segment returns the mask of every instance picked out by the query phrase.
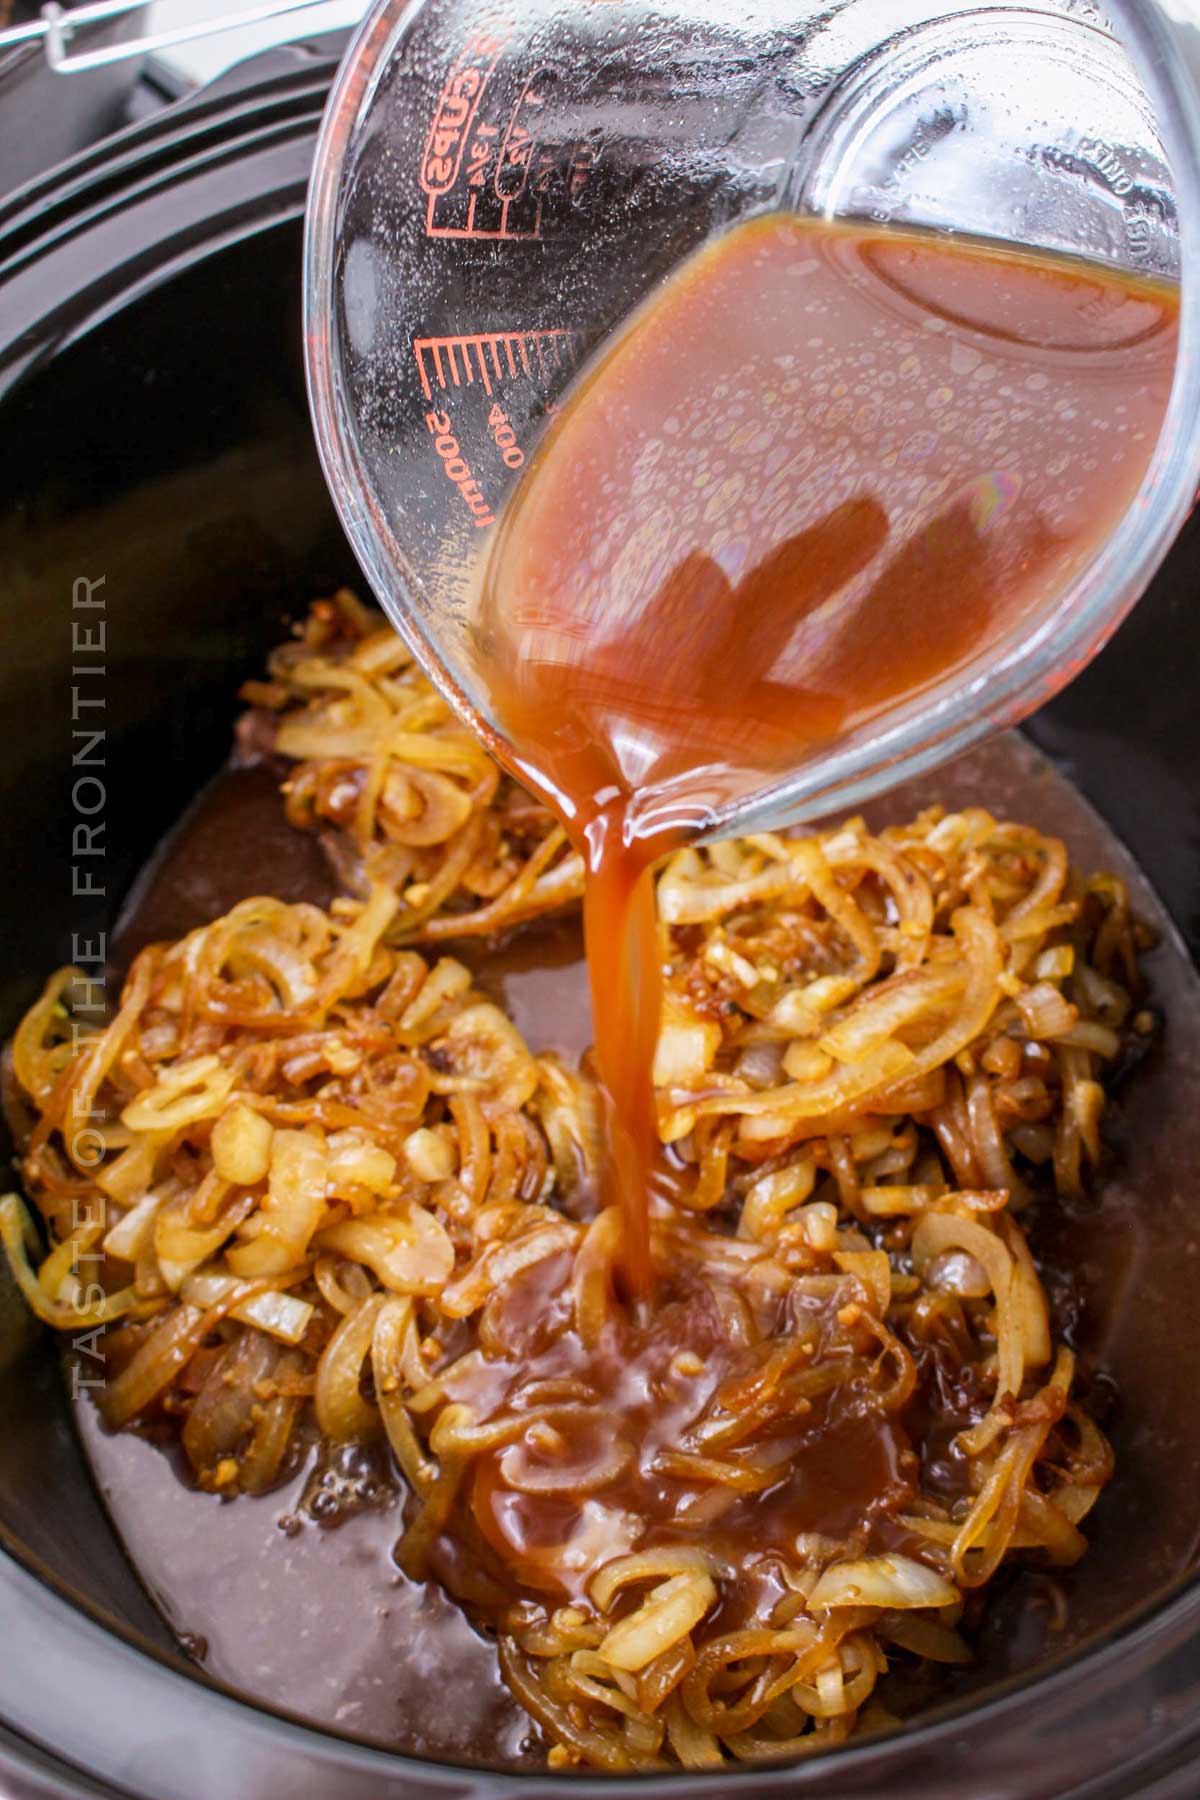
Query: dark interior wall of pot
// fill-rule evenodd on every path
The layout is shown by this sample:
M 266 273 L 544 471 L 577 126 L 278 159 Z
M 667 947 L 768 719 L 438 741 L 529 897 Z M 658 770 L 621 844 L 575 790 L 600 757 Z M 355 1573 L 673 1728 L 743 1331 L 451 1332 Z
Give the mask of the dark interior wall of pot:
M 298 603 L 356 574 L 321 481 L 307 417 L 300 359 L 300 229 L 292 222 L 256 234 L 176 275 L 44 364 L 5 401 L 0 420 L 0 712 L 6 735 L 0 778 L 6 881 L 0 984 L 0 1035 L 6 1035 L 46 974 L 109 923 L 135 870 L 181 806 L 226 754 L 236 681 L 254 670 Z M 1197 819 L 1195 661 L 1200 625 L 1193 603 L 1200 532 L 1194 519 L 1152 592 L 1099 662 L 1035 721 L 1033 730 L 1130 844 L 1192 943 L 1200 946 L 1200 830 Z M 83 1472 L 52 1345 L 30 1331 L 4 1275 L 0 1275 L 0 1540 L 102 1613 L 169 1648 L 164 1629 L 114 1545 L 106 1517 Z M 103 784 L 103 805 L 85 814 L 74 803 L 73 730 L 103 729 L 102 763 L 86 770 Z M 103 856 L 72 855 L 73 830 L 103 825 Z M 103 618 L 105 648 L 72 654 L 73 623 L 91 644 Z M 91 809 L 100 790 L 89 785 L 79 797 Z M 105 888 L 92 897 L 73 891 L 84 884 Z
M 1200 959 L 1200 531 L 1200 505 L 1193 512 L 1150 589 L 1106 649 L 1075 682 L 1029 722 L 1029 733 L 1076 783 L 1133 851 L 1185 938 L 1194 961 Z
M 143 59 L 133 56 L 84 72 L 72 71 L 69 98 L 62 90 L 63 75 L 51 67 L 41 40 L 0 51 L 0 197 L 123 124 Z M 130 41 L 142 29 L 140 12 L 132 12 L 78 29 L 71 49 L 79 55 Z M 27 2 L 12 9 L 11 23 L 20 24 L 37 17 L 38 7 Z M 0 16 L 8 24 L 10 15 L 0 8 Z
M 0 489 L 6 498 L 0 545 L 5 654 L 0 669 L 0 707 L 18 754 L 6 758 L 2 778 L 10 879 L 27 899 L 13 922 L 15 937 L 0 969 L 0 1017 L 9 1022 L 68 947 L 68 934 L 105 922 L 139 860 L 228 746 L 232 679 L 251 669 L 301 595 L 353 574 L 312 450 L 300 365 L 299 231 L 291 226 L 257 238 L 165 285 L 47 366 L 10 399 L 0 440 Z M 103 826 L 103 902 L 92 905 L 72 889 L 85 885 L 87 838 L 72 855 L 72 832 L 84 816 L 73 802 L 70 757 L 90 748 L 76 733 L 103 728 L 105 804 L 92 823 Z M 106 632 L 103 653 L 72 649 L 72 630 L 87 633 L 101 620 Z M 93 786 L 75 798 L 88 808 L 99 798 Z
M 300 600 L 356 576 L 320 476 L 307 419 L 300 354 L 300 229 L 291 224 L 260 235 L 165 284 L 48 363 L 7 401 L 0 438 L 0 643 L 0 710 L 7 748 L 0 767 L 6 895 L 0 964 L 0 1033 L 5 1037 L 48 973 L 103 932 L 149 848 L 227 751 L 235 682 L 255 669 Z M 95 1606 L 167 1644 L 166 1633 L 113 1545 L 106 1515 L 85 1479 L 52 1347 L 29 1329 L 6 1276 L 0 1276 L 0 1536 Z

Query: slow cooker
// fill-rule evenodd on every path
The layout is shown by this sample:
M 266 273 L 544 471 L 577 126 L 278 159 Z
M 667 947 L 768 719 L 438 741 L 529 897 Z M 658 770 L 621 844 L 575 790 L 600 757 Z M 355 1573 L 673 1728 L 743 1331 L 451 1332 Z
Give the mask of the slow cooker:
M 0 606 L 4 611 L 2 809 L 7 877 L 0 1029 L 6 1036 L 48 969 L 109 926 L 139 862 L 226 753 L 234 691 L 306 599 L 358 577 L 321 482 L 306 412 L 299 338 L 301 221 L 315 133 L 340 46 L 329 40 L 275 52 L 15 193 L 0 205 Z M 9 1797 L 108 1795 L 153 1800 L 383 1800 L 387 1797 L 590 1796 L 612 1791 L 611 1779 L 511 1774 L 402 1757 L 226 1691 L 176 1642 L 124 1554 L 93 1485 L 74 1428 L 56 1348 L 29 1324 L 5 1278 L 0 1280 L 0 1792 Z M 1090 1604 L 1088 1626 L 1033 1670 L 957 1699 L 900 1732 L 788 1770 L 635 1779 L 645 1794 L 976 1797 L 1194 1795 L 1200 1782 L 1200 1596 L 1191 1508 L 1200 1489 L 1200 1414 L 1190 1393 L 1187 1348 L 1200 1257 L 1138 1271 L 1134 1299 L 1144 1313 L 1143 1387 L 1163 1402 L 1123 1461 L 1130 1472 L 1106 1523 L 1105 1569 L 1124 1569 Z M 1194 773 L 1200 742 L 1194 683 L 1200 526 L 1193 517 L 1152 589 L 1104 655 L 1027 729 L 1124 839 L 1172 914 L 1194 958 L 1200 950 L 1200 799 Z M 71 735 L 82 720 L 104 732 L 98 778 L 105 846 L 100 880 L 73 876 L 72 831 L 79 820 Z M 72 651 L 73 601 L 80 591 L 104 593 L 104 655 Z M 1144 1536 L 1170 1524 L 1170 1555 L 1148 1555 Z

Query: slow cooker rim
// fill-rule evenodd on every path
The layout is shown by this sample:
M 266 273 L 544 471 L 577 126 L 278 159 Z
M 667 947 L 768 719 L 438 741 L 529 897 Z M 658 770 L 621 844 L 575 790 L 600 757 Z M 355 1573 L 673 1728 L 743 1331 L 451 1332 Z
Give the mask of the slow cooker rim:
M 374 1792 L 391 1795 L 391 1779 L 401 1782 L 415 1773 L 448 1795 L 467 1778 L 486 1779 L 490 1796 L 517 1795 L 530 1790 L 596 1800 L 612 1792 L 614 1779 L 646 1796 L 675 1800 L 702 1790 L 712 1793 L 734 1778 L 738 1793 L 771 1794 L 781 1778 L 810 1770 L 850 1778 L 895 1755 L 897 1747 L 930 1752 L 952 1745 L 964 1725 L 985 1728 L 991 1746 L 1019 1734 L 1023 1714 L 1032 1700 L 1053 1713 L 1058 1702 L 1070 1700 L 1073 1674 L 1084 1661 L 1112 1685 L 1131 1684 L 1130 1646 L 1158 1637 L 1156 1648 L 1172 1647 L 1193 1636 L 1200 1619 L 1200 1586 L 1194 1576 L 1180 1577 L 1173 1595 L 1114 1623 L 1101 1644 L 1082 1644 L 1049 1665 L 996 1684 L 982 1699 L 967 1695 L 938 1707 L 893 1730 L 833 1748 L 814 1759 L 787 1759 L 760 1769 L 741 1767 L 724 1771 L 606 1775 L 504 1770 L 485 1763 L 413 1755 L 358 1738 L 334 1728 L 315 1727 L 285 1709 L 241 1695 L 199 1669 L 184 1672 L 154 1648 L 142 1649 L 126 1627 L 112 1628 L 16 1560 L 6 1546 L 0 1561 L 0 1591 L 9 1620 L 36 1607 L 59 1630 L 97 1632 L 96 1656 L 83 1658 L 91 1667 L 106 1659 L 110 1675 L 113 1637 L 140 1688 L 148 1687 L 146 1716 L 153 1716 L 156 1690 L 164 1683 L 202 1690 L 276 1759 L 285 1742 L 292 1751 L 387 1784 Z M 1157 1731 L 1148 1755 L 1139 1758 L 1145 1775 L 1176 1760 L 1182 1748 L 1200 1745 L 1200 1709 L 1173 1730 Z M 7 1665 L 0 1664 L 0 1724 L 74 1768 L 80 1768 L 26 1722 L 15 1719 Z M 1095 1800 L 1114 1790 L 1104 1785 L 1106 1764 L 1083 1772 L 1077 1791 Z M 158 1788 L 119 1787 L 143 1800 L 167 1800 Z M 37 1685 L 28 1666 L 16 1677 L 21 1686 Z M 178 1698 L 176 1694 L 171 1737 L 179 1741 Z M 986 1760 L 974 1765 L 978 1777 L 988 1774 Z M 200 1727 L 206 1736 L 216 1728 L 211 1718 Z M 869 1785 L 843 1792 L 879 1791 Z
M 271 223 L 284 223 L 302 215 L 315 134 L 343 35 L 263 53 L 185 101 L 130 126 L 15 191 L 0 202 L 0 281 L 5 285 L 6 305 L 0 313 L 0 402 L 36 371 L 46 357 L 60 353 L 164 281 Z M 155 203 L 167 212 L 166 231 L 155 236 Z M 263 101 L 278 104 L 264 125 Z
M 227 134 L 238 122 L 257 118 L 264 99 L 276 107 L 314 103 L 319 115 L 347 33 L 339 31 L 302 43 L 291 43 L 252 57 L 185 98 L 125 126 L 4 195 L 0 202 L 0 246 L 23 221 L 35 228 L 45 220 L 48 205 L 60 210 L 86 201 L 90 189 L 117 186 L 130 169 L 137 169 L 149 159 L 195 143 L 206 130 Z M 312 117 L 312 104 L 303 117 Z
M 170 175 L 213 189 L 181 235 L 142 240 L 163 184 L 139 182 L 147 161 L 163 150 L 163 125 L 156 119 L 122 133 L 115 146 L 119 190 L 113 206 L 86 217 L 101 188 L 114 184 L 114 165 L 92 151 L 62 166 L 56 177 L 70 192 L 68 209 L 78 241 L 99 234 L 119 211 L 128 235 L 129 258 L 82 291 L 68 277 L 61 237 L 53 232 L 29 248 L 29 266 L 38 266 L 42 320 L 55 323 L 31 344 L 27 330 L 0 331 L 0 398 L 18 391 L 35 368 L 167 279 L 216 254 L 239 238 L 294 221 L 303 209 L 308 159 L 319 122 L 324 85 L 309 81 L 283 136 L 289 156 L 276 166 L 264 162 L 263 145 L 238 129 L 247 117 L 240 85 L 221 104 L 186 102 L 171 122 L 172 144 L 183 154 Z M 15 1609 L 36 1594 L 59 1628 L 101 1632 L 100 1653 L 114 1640 L 135 1669 L 204 1691 L 273 1743 L 282 1730 L 298 1750 L 349 1763 L 381 1778 L 417 1774 L 448 1792 L 468 1778 L 484 1776 L 496 1795 L 536 1782 L 543 1793 L 563 1783 L 550 1772 L 511 1773 L 480 1765 L 392 1752 L 339 1731 L 318 1729 L 275 1706 L 241 1697 L 202 1669 L 175 1663 L 136 1631 L 76 1594 L 0 1529 L 0 1591 Z M 991 1728 L 1037 1701 L 1055 1702 L 1084 1661 L 1102 1673 L 1134 1651 L 1192 1636 L 1200 1622 L 1200 1576 L 1191 1570 L 1097 1635 L 1036 1670 L 1001 1681 L 981 1698 L 964 1695 L 884 1737 L 848 1744 L 816 1764 L 802 1760 L 735 1772 L 739 1792 L 767 1791 L 785 1775 L 819 1767 L 851 1774 L 904 1744 L 932 1748 L 953 1738 L 965 1723 Z M 729 1775 L 629 1776 L 646 1795 L 677 1795 L 717 1785 Z M 587 1800 L 612 1788 L 609 1777 L 570 1776 L 562 1789 Z M 1156 1755 L 1167 1756 L 1183 1737 L 1200 1737 L 1200 1716 L 1155 1746 Z M 207 159 L 222 133 L 232 154 L 217 165 Z M 14 1717 L 6 1698 L 9 1677 L 0 1675 L 0 1720 Z M 197 106 L 193 132 L 179 119 L 189 106 Z M 0 265 L 9 238 L 0 219 Z M 251 178 L 267 175 L 275 186 L 255 187 Z M 38 1745 L 42 1740 L 14 1726 L 9 1728 Z

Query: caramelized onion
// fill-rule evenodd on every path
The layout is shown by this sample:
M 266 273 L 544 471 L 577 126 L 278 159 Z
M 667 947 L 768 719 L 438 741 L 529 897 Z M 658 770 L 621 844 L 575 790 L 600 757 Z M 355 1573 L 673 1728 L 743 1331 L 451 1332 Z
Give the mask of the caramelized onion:
M 932 1568 L 900 1554 L 834 1564 L 825 1570 L 808 1596 L 808 1605 L 818 1610 L 842 1607 L 875 1606 L 892 1609 L 938 1608 L 956 1603 L 960 1597 L 954 1587 Z
M 499 1471 L 509 1487 L 524 1494 L 588 1494 L 618 1479 L 633 1458 L 633 1447 L 607 1424 L 602 1415 L 580 1407 L 565 1407 L 543 1411 L 517 1442 L 505 1449 L 499 1459 Z
M 353 887 L 328 910 L 261 896 L 136 960 L 114 1017 L 83 1032 L 73 971 L 55 974 L 16 1032 L 13 1073 L 34 1117 L 21 1175 L 50 1235 L 45 1249 L 16 1196 L 0 1201 L 0 1232 L 17 1285 L 38 1317 L 65 1332 L 112 1324 L 105 1417 L 178 1436 L 200 1482 L 223 1494 L 268 1492 L 301 1442 L 375 1437 L 410 1490 L 397 1560 L 415 1578 L 438 1577 L 497 1643 L 504 1680 L 549 1741 L 551 1761 L 617 1771 L 811 1754 L 889 1716 L 888 1665 L 966 1661 L 959 1597 L 1017 1555 L 1065 1566 L 1084 1552 L 1083 1522 L 1113 1470 L 1104 1436 L 1071 1397 L 1073 1358 L 1055 1342 L 1042 1282 L 1015 1210 L 1080 1192 L 1099 1156 L 1104 1072 L 1135 1003 L 1135 930 L 1120 882 L 1072 877 L 1060 843 L 974 807 L 870 832 L 858 818 L 796 840 L 768 834 L 679 852 L 658 879 L 666 1005 L 655 1073 L 664 1157 L 650 1219 L 657 1292 L 643 1309 L 626 1304 L 619 1278 L 621 1218 L 593 1206 L 604 1146 L 601 1101 L 589 1067 L 534 1053 L 460 958 L 408 948 L 503 931 L 579 898 L 582 864 L 558 826 L 467 737 L 397 639 L 345 593 L 315 609 L 255 697 L 277 711 L 275 747 L 292 762 L 284 804 L 298 828 L 325 833 Z
M 317 1365 L 314 1404 L 317 1423 L 322 1433 L 335 1443 L 371 1436 L 379 1424 L 377 1409 L 363 1397 L 361 1387 L 364 1370 L 370 1352 L 376 1317 L 385 1300 L 384 1294 L 373 1294 L 342 1320 L 327 1344 Z
M 635 1612 L 612 1627 L 598 1648 L 599 1659 L 619 1669 L 636 1673 L 692 1631 L 716 1601 L 716 1588 L 711 1578 L 704 1572 L 691 1570 L 675 1574 L 651 1591 Z
M 214 1361 L 200 1390 L 192 1403 L 181 1436 L 182 1446 L 196 1474 L 207 1484 L 216 1484 L 221 1462 L 232 1458 L 252 1429 L 260 1398 L 255 1388 L 273 1373 L 279 1356 L 270 1339 L 255 1329 L 241 1332 Z

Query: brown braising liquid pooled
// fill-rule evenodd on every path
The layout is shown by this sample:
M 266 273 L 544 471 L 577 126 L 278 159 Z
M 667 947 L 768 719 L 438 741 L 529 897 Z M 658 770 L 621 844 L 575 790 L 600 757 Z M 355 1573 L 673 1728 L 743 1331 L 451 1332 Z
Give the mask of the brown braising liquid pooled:
M 1121 1131 L 1136 1150 L 1083 1208 L 1037 1208 L 1031 1245 L 1078 1286 L 1070 1304 L 1085 1362 L 1116 1374 L 1123 1402 L 1115 1429 L 1118 1476 L 1104 1498 L 1104 1520 L 1072 1585 L 1069 1625 L 1049 1632 L 1043 1572 L 1023 1574 L 988 1613 L 977 1665 L 953 1677 L 973 1690 L 1073 1646 L 1194 1562 L 1200 1489 L 1180 1334 L 1188 1309 L 1194 1218 L 1186 1174 L 1194 1131 L 1187 1085 L 1200 1040 L 1196 977 L 1151 890 L 1078 794 L 1011 733 L 879 804 L 874 829 L 938 801 L 953 810 L 983 804 L 1003 818 L 1032 817 L 1065 840 L 1079 867 L 1112 869 L 1129 884 L 1132 905 L 1163 934 L 1152 965 L 1154 990 L 1171 996 L 1170 1054 L 1122 1093 Z M 75 1403 L 82 1440 L 114 1522 L 150 1591 L 174 1626 L 206 1641 L 208 1672 L 252 1697 L 417 1754 L 468 1754 L 511 1765 L 528 1725 L 499 1682 L 491 1641 L 480 1639 L 435 1588 L 409 1583 L 391 1560 L 399 1526 L 395 1506 L 349 1518 L 331 1532 L 309 1522 L 292 1537 L 277 1522 L 297 1510 L 301 1486 L 227 1505 L 177 1479 L 176 1466 L 139 1435 L 105 1431 L 87 1389 Z M 265 784 L 248 854 L 244 772 L 217 779 L 168 839 L 135 889 L 123 921 L 126 945 L 189 930 L 257 891 L 263 867 L 276 869 L 310 843 L 287 824 L 273 784 Z M 571 920 L 543 927 L 480 959 L 479 969 L 534 1048 L 589 1041 Z M 899 1442 L 890 1418 L 878 1418 L 879 1447 L 869 1440 L 870 1420 L 848 1415 L 826 1458 L 817 1432 L 796 1458 L 796 1485 L 770 1498 L 769 1531 L 777 1539 L 787 1505 L 811 1523 L 808 1482 L 856 1482 L 855 1462 L 867 1452 L 852 1506 L 872 1503 L 881 1539 L 888 1529 L 879 1507 L 896 1492 Z M 485 1467 L 478 1480 L 483 1524 L 508 1561 L 545 1534 L 526 1497 L 505 1487 L 500 1470 Z M 524 1333 L 548 1299 L 519 1277 L 503 1303 L 509 1343 L 539 1355 Z M 632 1472 L 630 1499 L 653 1505 L 660 1535 L 663 1503 L 681 1498 L 665 1480 L 653 1491 Z M 819 1498 L 822 1520 L 844 1520 L 845 1501 L 831 1491 Z M 922 1453 L 933 1456 L 960 1421 L 954 1412 Z M 645 1363 L 662 1357 L 662 1329 L 649 1328 Z M 719 1523 L 725 1534 L 743 1525 L 745 1501 Z M 306 897 L 320 904 L 326 883 L 318 864 Z M 1157 1294 L 1150 1311 L 1129 1303 L 1134 1287 Z M 906 1436 L 920 1441 L 924 1424 L 907 1413 Z M 521 1375 L 516 1354 L 500 1378 Z M 196 879 L 203 863 L 211 869 L 211 887 Z M 546 1525 L 556 1501 L 546 1494 Z
M 568 401 L 504 521 L 485 577 L 480 624 L 502 730 L 518 747 L 520 776 L 558 808 L 589 863 L 587 929 L 599 1062 L 613 1111 L 611 1187 L 623 1206 L 588 1220 L 587 1194 L 562 1196 L 581 1240 L 507 1272 L 475 1315 L 442 1319 L 443 1454 L 454 1480 L 455 1431 L 478 1433 L 446 1512 L 413 1488 L 386 1601 L 409 1646 L 421 1583 L 431 1576 L 500 1639 L 502 1667 L 526 1668 L 546 1612 L 591 1598 L 590 1578 L 629 1550 L 702 1545 L 728 1576 L 706 1629 L 721 1635 L 772 1619 L 785 1569 L 804 1536 L 833 1534 L 849 1556 L 921 1553 L 907 1518 L 919 1498 L 947 1507 L 963 1497 L 966 1466 L 952 1440 L 982 1418 L 988 1393 L 916 1331 L 914 1386 L 831 1273 L 785 1280 L 763 1249 L 687 1213 L 691 1168 L 675 1168 L 682 1204 L 654 1220 L 654 1305 L 610 1306 L 612 1254 L 623 1218 L 625 1291 L 645 1296 L 650 1279 L 648 1203 L 670 1172 L 658 1150 L 651 1068 L 659 1026 L 660 948 L 651 883 L 652 863 L 706 825 L 716 806 L 782 775 L 856 724 L 954 670 L 1067 580 L 1121 515 L 1151 450 L 1172 373 L 1174 299 L 1152 286 L 994 251 L 764 219 L 700 254 L 653 301 Z M 430 1720 L 429 1740 L 512 1758 L 521 1736 L 439 1604 L 431 1610 L 421 1676 L 434 1691 L 442 1664 L 480 1688 L 481 1717 Z M 301 1519 L 287 1546 L 288 1655 L 302 1597 L 322 1579 L 330 1613 L 381 1576 L 379 1546 L 401 1522 L 390 1498 L 381 1530 L 332 1558 Z M 572 1009 L 570 943 L 555 949 L 564 980 L 550 983 L 532 945 L 486 965 L 486 976 L 534 1044 L 561 1042 L 556 1008 Z M 291 1696 L 291 1674 L 252 1651 L 253 1632 L 203 1621 L 218 1672 Z M 355 1729 L 410 1732 L 393 1690 L 395 1625 L 378 1629 L 384 1673 L 355 1702 Z M 190 821 L 208 856 L 177 857 L 141 889 L 146 912 L 207 874 L 219 804 Z M 119 1497 L 115 1506 L 151 1579 L 156 1561 L 182 1582 L 171 1548 L 145 1547 L 142 1524 Z M 341 1726 L 340 1669 L 305 1702 Z M 236 781 L 229 804 L 258 806 L 254 785 Z M 526 949 L 539 963 L 523 1018 Z M 206 884 L 195 884 L 200 911 L 221 910 Z M 404 1658 L 405 1694 L 425 1705 Z
M 959 670 L 1068 584 L 1119 523 L 1145 471 L 1165 412 L 1173 371 L 1178 304 L 1173 290 L 1117 271 L 990 246 L 769 215 L 742 225 L 700 250 L 648 301 L 566 401 L 501 522 L 483 578 L 479 615 L 480 663 L 515 773 L 557 810 L 588 862 L 585 920 L 598 1066 L 610 1103 L 609 1195 L 624 1211 L 623 1273 L 631 1294 L 645 1295 L 650 1279 L 648 1211 L 658 1153 L 651 1071 L 659 1021 L 660 981 L 651 869 L 669 850 L 702 831 L 719 807 L 773 783 L 853 729 Z

